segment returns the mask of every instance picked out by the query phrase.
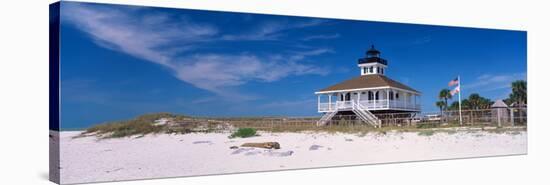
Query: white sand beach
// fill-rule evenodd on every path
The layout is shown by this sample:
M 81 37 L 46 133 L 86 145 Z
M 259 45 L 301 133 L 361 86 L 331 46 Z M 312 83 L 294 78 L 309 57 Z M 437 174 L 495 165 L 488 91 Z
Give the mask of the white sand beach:
M 357 134 L 301 133 L 272 133 L 260 132 L 257 137 L 228 139 L 228 133 L 213 133 L 176 135 L 163 134 L 113 139 L 100 139 L 94 137 L 72 138 L 81 132 L 65 131 L 60 133 L 60 162 L 61 184 L 75 183 L 185 176 L 292 169 L 382 163 L 442 159 L 521 154 L 527 154 L 527 131 L 516 131 L 512 133 L 492 133 L 484 131 L 461 131 L 454 133 L 438 132 L 430 136 L 419 135 L 415 132 L 389 132 L 385 135 L 375 132 L 364 135 Z M 239 146 L 246 142 L 267 142 L 275 141 L 280 143 L 281 149 L 246 148 L 230 149 L 231 146 Z

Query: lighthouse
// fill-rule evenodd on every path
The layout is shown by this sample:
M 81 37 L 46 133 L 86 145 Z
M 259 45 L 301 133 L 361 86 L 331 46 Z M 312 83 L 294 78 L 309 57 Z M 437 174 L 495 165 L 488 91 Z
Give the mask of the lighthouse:
M 336 115 L 354 115 L 365 123 L 375 126 L 380 126 L 381 122 L 377 115 L 381 114 L 396 113 L 416 113 L 421 111 L 420 102 L 421 92 L 386 76 L 389 62 L 381 57 L 381 52 L 372 45 L 365 53 L 364 57 L 358 59 L 357 64 L 360 70 L 360 75 L 345 81 L 326 87 L 314 93 L 318 96 L 318 112 L 323 114 L 322 118 L 318 121 L 318 125 L 324 125 Z

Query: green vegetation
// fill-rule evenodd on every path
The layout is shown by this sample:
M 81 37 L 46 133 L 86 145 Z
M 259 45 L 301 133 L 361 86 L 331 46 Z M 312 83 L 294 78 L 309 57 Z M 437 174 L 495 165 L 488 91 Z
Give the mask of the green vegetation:
M 457 133 L 457 131 L 455 130 L 442 130 L 439 132 L 444 132 L 448 134 L 448 135 L 452 135 Z
M 463 110 L 472 110 L 489 109 L 493 103 L 490 99 L 483 97 L 476 93 L 472 93 L 467 99 L 463 99 L 461 103 L 463 105 L 461 105 Z M 449 110 L 458 110 L 459 106 L 458 101 L 454 101 L 449 107 Z
M 359 137 L 364 137 L 370 132 L 366 131 L 361 131 L 363 132 L 358 132 L 360 133 L 356 135 Z
M 527 101 L 527 82 L 524 80 L 518 80 L 511 83 L 511 88 L 512 92 L 507 99 L 503 100 L 506 104 L 510 105 L 514 103 L 520 106 L 526 105 Z M 463 110 L 475 110 L 486 109 L 490 108 L 493 103 L 494 103 L 491 99 L 483 97 L 477 93 L 471 93 L 468 98 L 461 101 L 461 105 Z M 451 105 L 447 107 L 447 103 L 446 104 L 447 99 L 450 99 L 448 95 L 451 95 L 447 89 L 442 89 L 438 97 L 439 100 L 444 100 L 444 103 L 438 102 L 437 101 L 435 105 L 442 110 L 459 110 L 459 102 L 457 101 L 452 102 Z M 448 109 L 445 109 L 446 106 Z
M 502 128 L 496 127 L 492 129 L 482 129 L 485 131 L 489 133 L 502 134 L 506 134 L 517 135 L 521 133 L 520 131 L 526 131 L 526 129 L 527 128 L 523 127 L 507 128 L 501 127 Z
M 155 113 L 153 114 L 146 114 L 130 120 L 120 121 L 111 122 L 97 125 L 87 129 L 82 135 L 90 134 L 94 134 L 104 138 L 117 138 L 135 135 L 144 135 L 154 133 L 158 133 L 164 131 L 164 125 L 155 125 L 154 122 L 159 119 L 164 118 L 181 118 L 185 116 L 178 116 L 168 113 Z
M 229 138 L 234 138 L 238 137 L 245 138 L 249 137 L 256 136 L 256 129 L 252 128 L 239 128 L 238 130 L 230 135 Z
M 439 126 L 438 125 L 437 123 L 419 123 L 421 124 L 417 124 L 416 127 L 416 128 L 421 129 L 431 128 L 435 128 Z
M 439 93 L 438 97 L 441 101 L 442 99 L 443 105 L 440 106 L 444 108 L 444 110 L 447 110 L 448 106 L 448 100 L 451 99 L 452 99 L 452 94 L 451 96 L 450 90 L 445 88 L 446 89 L 442 89 Z
M 443 110 L 446 109 L 447 109 L 447 107 L 446 102 L 442 101 L 438 101 L 434 104 L 440 109 L 440 115 L 443 115 Z
M 476 93 L 474 93 L 470 95 L 465 103 L 462 104 L 465 105 L 470 109 L 477 110 L 482 109 L 486 109 L 490 108 L 492 103 L 493 103 L 490 99 L 483 97 Z
M 430 136 L 434 135 L 435 131 L 433 130 L 422 130 L 418 132 L 418 135 L 421 136 Z
M 512 89 L 512 93 L 508 96 L 510 97 L 504 101 L 509 105 L 513 103 L 515 103 L 518 105 L 522 106 L 526 105 L 527 101 L 527 82 L 523 80 L 519 80 L 512 82 L 511 87 Z

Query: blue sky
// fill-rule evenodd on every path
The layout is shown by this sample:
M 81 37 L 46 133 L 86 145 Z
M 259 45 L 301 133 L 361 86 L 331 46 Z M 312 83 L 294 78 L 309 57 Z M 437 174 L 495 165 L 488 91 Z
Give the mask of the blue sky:
M 526 31 L 513 31 L 343 20 L 251 14 L 129 6 L 63 2 L 61 6 L 61 128 L 80 128 L 102 122 L 127 119 L 141 114 L 155 112 L 169 112 L 199 116 L 317 116 L 315 91 L 358 75 L 357 59 L 362 57 L 372 43 L 382 52 L 381 56 L 388 60 L 387 76 L 406 84 L 422 92 L 422 108 L 424 112 L 438 111 L 434 104 L 437 99 L 437 93 L 454 77 L 461 74 L 463 98 L 475 92 L 492 99 L 506 98 L 510 92 L 510 83 L 515 80 L 526 79 L 527 66 L 526 51 Z

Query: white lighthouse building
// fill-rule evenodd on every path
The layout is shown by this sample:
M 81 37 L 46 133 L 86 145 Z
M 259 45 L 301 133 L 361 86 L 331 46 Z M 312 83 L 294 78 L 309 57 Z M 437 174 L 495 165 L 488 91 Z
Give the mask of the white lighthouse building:
M 324 125 L 336 115 L 340 114 L 345 115 L 354 115 L 365 123 L 378 127 L 382 124 L 376 115 L 384 113 L 416 113 L 421 111 L 420 100 L 421 93 L 413 88 L 391 79 L 386 76 L 388 64 L 386 60 L 380 57 L 381 52 L 377 50 L 373 46 L 366 53 L 366 57 L 358 59 L 358 65 L 361 75 L 320 90 L 314 93 L 318 96 L 318 112 L 324 114 L 322 118 L 318 121 L 318 125 Z

